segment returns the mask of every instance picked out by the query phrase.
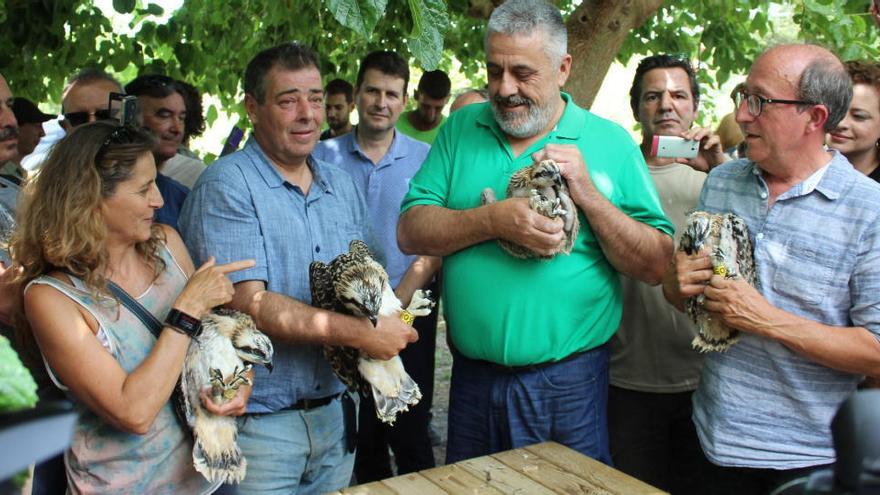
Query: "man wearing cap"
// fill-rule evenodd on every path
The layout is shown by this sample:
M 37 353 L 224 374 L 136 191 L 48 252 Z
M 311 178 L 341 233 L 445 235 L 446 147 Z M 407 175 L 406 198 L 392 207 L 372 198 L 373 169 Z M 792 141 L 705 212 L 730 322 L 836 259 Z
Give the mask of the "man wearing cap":
M 19 160 L 32 153 L 41 139 L 45 134 L 42 124 L 47 121 L 56 118 L 52 115 L 46 114 L 39 110 L 36 104 L 25 98 L 19 97 L 15 97 L 13 105 L 13 109 L 19 128 L 18 152 Z

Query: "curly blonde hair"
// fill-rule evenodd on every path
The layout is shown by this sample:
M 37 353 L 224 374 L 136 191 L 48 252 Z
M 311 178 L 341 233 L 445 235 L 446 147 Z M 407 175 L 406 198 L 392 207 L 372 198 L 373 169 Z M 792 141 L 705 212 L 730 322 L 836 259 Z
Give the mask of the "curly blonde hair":
M 36 177 L 28 183 L 23 191 L 16 217 L 16 228 L 11 238 L 10 251 L 14 266 L 20 270 L 15 281 L 22 290 L 33 279 L 53 271 L 67 272 L 81 279 L 94 294 L 108 294 L 106 276 L 108 256 L 105 246 L 107 232 L 103 216 L 99 212 L 100 203 L 114 194 L 118 184 L 130 178 L 137 160 L 155 148 L 155 139 L 146 131 L 105 122 L 96 122 L 78 127 L 54 146 Z M 155 279 L 166 267 L 157 250 L 165 240 L 161 227 L 153 224 L 149 240 L 135 244 L 136 251 L 153 270 Z M 21 342 L 25 347 L 35 349 L 31 344 L 32 336 L 19 300 L 15 321 Z M 17 290 L 19 299 L 23 291 Z

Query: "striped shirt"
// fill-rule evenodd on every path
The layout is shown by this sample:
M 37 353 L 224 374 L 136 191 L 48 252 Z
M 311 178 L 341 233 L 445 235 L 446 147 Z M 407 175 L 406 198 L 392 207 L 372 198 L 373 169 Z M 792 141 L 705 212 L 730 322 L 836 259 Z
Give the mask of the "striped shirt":
M 710 173 L 701 194 L 700 209 L 716 212 L 732 212 L 746 220 L 754 246 L 760 293 L 776 308 L 835 327 L 863 326 L 880 339 L 880 272 L 876 268 L 880 259 L 880 185 L 856 171 L 842 155 L 834 151 L 831 163 L 778 197 L 775 203 L 768 207 L 769 190 L 756 163 L 742 159 L 722 165 Z M 775 341 L 748 333 L 726 352 L 707 355 L 699 388 L 694 397 L 694 419 L 704 451 L 713 462 L 725 466 L 790 469 L 835 462 L 829 423 L 840 404 L 854 391 L 861 377 L 836 371 L 803 357 Z

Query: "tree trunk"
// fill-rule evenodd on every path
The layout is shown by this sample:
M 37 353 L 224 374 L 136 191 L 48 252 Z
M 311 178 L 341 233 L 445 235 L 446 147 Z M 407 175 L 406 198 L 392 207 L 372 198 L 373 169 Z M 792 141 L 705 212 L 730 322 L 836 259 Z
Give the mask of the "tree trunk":
M 632 29 L 636 29 L 660 8 L 664 0 L 584 0 L 582 4 L 572 13 L 567 23 L 568 31 L 568 50 L 573 58 L 572 73 L 566 84 L 565 90 L 570 93 L 577 104 L 585 108 L 590 108 L 611 64 Z

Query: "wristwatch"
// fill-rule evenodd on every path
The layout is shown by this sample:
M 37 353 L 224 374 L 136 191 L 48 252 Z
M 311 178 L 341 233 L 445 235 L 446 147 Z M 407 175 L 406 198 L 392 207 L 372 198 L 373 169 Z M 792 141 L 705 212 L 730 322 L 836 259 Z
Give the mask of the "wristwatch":
M 200 335 L 202 330 L 200 320 L 178 310 L 172 308 L 169 312 L 165 320 L 165 324 L 173 329 L 194 339 Z

